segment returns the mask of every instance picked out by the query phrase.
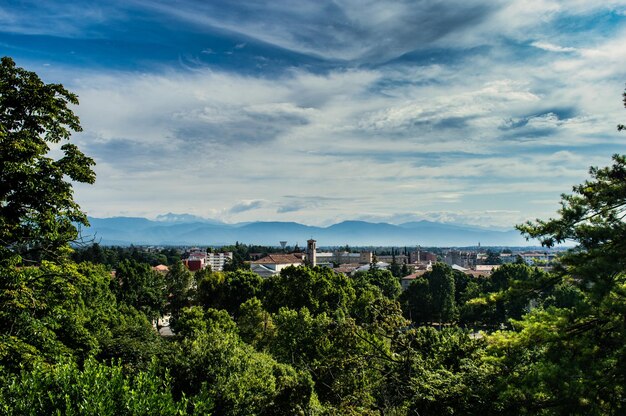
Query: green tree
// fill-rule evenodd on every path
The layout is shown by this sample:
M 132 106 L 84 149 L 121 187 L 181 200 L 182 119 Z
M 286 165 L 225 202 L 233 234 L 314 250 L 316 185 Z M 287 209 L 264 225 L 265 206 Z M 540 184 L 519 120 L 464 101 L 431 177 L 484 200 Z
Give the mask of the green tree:
M 552 285 L 557 289 L 564 284 L 572 285 L 580 291 L 575 294 L 575 301 L 556 302 L 534 310 L 513 324 L 515 331 L 500 332 L 489 337 L 490 353 L 495 360 L 506 372 L 501 381 L 500 399 L 505 409 L 522 414 L 576 414 L 599 415 L 624 413 L 626 398 L 626 243 L 626 156 L 614 155 L 612 167 L 590 168 L 591 179 L 574 187 L 572 194 L 562 195 L 561 206 L 557 218 L 530 222 L 518 228 L 528 237 L 537 238 L 547 247 L 566 242 L 576 242 L 576 247 L 560 257 L 560 265 L 553 274 Z
M 428 279 L 422 276 L 415 279 L 409 286 L 405 292 L 403 292 L 400 299 L 403 305 L 403 309 L 407 318 L 414 322 L 422 324 L 434 321 L 432 299 Z
M 490 265 L 498 265 L 502 264 L 502 260 L 499 253 L 496 252 L 491 250 L 487 250 L 487 256 L 485 260 L 485 264 Z
M 272 317 L 264 308 L 260 300 L 255 297 L 249 299 L 240 306 L 240 312 L 237 320 L 237 324 L 240 336 L 244 341 L 258 349 L 260 349 L 267 344 L 268 340 L 273 337 L 275 328 Z
M 224 309 L 233 315 L 238 316 L 240 305 L 249 299 L 259 296 L 262 289 L 263 279 L 258 275 L 248 270 L 238 269 L 234 271 L 224 272 L 217 272 L 202 274 L 198 283 L 198 299 L 200 304 L 206 308 Z
M 396 383 L 397 389 L 396 394 L 405 398 L 407 414 L 434 415 L 497 414 L 516 414 L 516 412 L 502 413 L 494 404 L 494 380 L 497 376 L 495 368 L 485 357 L 484 341 L 471 339 L 466 333 L 457 328 L 444 328 L 437 330 L 431 327 L 421 327 L 402 334 L 401 346 L 396 353 L 400 358 L 397 371 L 401 371 L 405 381 Z
M 371 270 L 357 272 L 352 277 L 353 286 L 356 286 L 367 283 L 371 284 L 379 288 L 384 295 L 391 299 L 396 299 L 400 294 L 402 290 L 399 279 L 388 270 L 376 269 L 369 269 Z
M 132 306 L 141 311 L 151 320 L 156 319 L 164 313 L 166 302 L 166 286 L 165 279 L 163 275 L 155 271 L 146 263 L 140 263 L 134 260 L 124 260 L 119 264 L 115 274 L 111 281 L 111 287 L 112 291 L 116 296 L 119 302 Z
M 193 279 L 193 275 L 184 265 L 180 260 L 171 265 L 165 276 L 166 291 L 168 302 L 165 310 L 171 314 L 170 323 L 175 325 L 175 322 L 178 318 L 182 308 L 190 306 L 194 296 L 192 288 Z
M 102 341 L 110 337 L 108 329 L 109 321 L 115 314 L 115 299 L 108 290 L 109 274 L 103 267 L 96 267 L 89 264 L 77 265 L 69 262 L 58 265 L 45 261 L 38 267 L 0 266 L 0 354 L 0 365 L 13 370 L 21 365 L 29 366 L 38 361 L 56 362 L 62 357 L 72 357 L 81 361 L 98 350 Z
M 83 154 L 74 144 L 66 143 L 61 146 L 63 156 L 56 160 L 49 156 L 50 144 L 55 144 L 69 139 L 71 133 L 82 130 L 78 118 L 68 106 L 78 104 L 77 97 L 58 84 L 45 84 L 35 73 L 17 67 L 11 58 L 3 57 L 0 62 L 0 261 L 18 252 L 29 258 L 53 258 L 59 255 L 59 249 L 78 236 L 75 224 L 88 225 L 87 218 L 73 199 L 72 184 L 65 179 L 91 184 L 96 180 L 92 168 L 94 161 Z
M 133 375 L 127 375 L 119 363 L 108 366 L 89 358 L 81 369 L 74 363 L 65 363 L 50 367 L 39 363 L 31 370 L 23 370 L 17 375 L 0 377 L 0 413 L 10 415 L 101 415 L 120 416 L 177 415 L 186 414 L 187 400 L 175 402 L 169 386 L 169 376 L 164 377 L 157 372 L 156 366 L 152 365 L 146 370 Z
M 379 382 L 383 381 L 377 358 L 381 355 L 387 359 L 389 352 L 387 343 L 379 337 L 369 333 L 357 325 L 354 319 L 339 316 L 332 318 L 324 312 L 313 316 L 307 308 L 296 310 L 282 308 L 274 317 L 276 332 L 269 345 L 269 350 L 278 361 L 291 364 L 296 368 L 308 371 L 315 383 L 317 393 L 321 402 L 333 409 L 330 414 L 368 414 L 368 410 L 375 406 L 375 396 Z
M 403 277 L 401 273 L 402 269 L 401 265 L 397 262 L 397 260 L 395 256 L 395 249 L 392 249 L 392 262 L 389 268 L 389 270 L 394 277 Z
M 287 307 L 295 310 L 305 307 L 315 314 L 324 312 L 331 314 L 338 309 L 347 310 L 355 298 L 355 292 L 350 281 L 344 274 L 336 273 L 331 269 L 318 266 L 314 268 L 290 266 L 284 269 L 277 275 L 272 276 L 265 280 L 263 292 L 263 303 L 270 312 L 276 312 L 282 307 Z
M 193 396 L 193 411 L 197 414 L 243 415 L 251 414 L 262 415 L 303 414 L 310 412 L 315 403 L 312 381 L 307 373 L 298 371 L 286 364 L 280 364 L 267 354 L 255 351 L 253 347 L 242 342 L 236 334 L 234 325 L 230 328 L 217 324 L 211 317 L 205 331 L 201 330 L 193 336 L 183 339 L 179 345 L 179 350 L 175 357 L 172 369 L 172 384 L 177 395 Z M 229 319 L 224 311 L 214 311 L 222 315 L 218 320 Z

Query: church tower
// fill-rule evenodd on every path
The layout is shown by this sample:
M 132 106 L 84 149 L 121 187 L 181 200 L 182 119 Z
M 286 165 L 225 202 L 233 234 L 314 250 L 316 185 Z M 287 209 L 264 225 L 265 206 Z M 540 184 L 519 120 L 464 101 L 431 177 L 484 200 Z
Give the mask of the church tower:
M 307 241 L 307 249 L 306 253 L 307 259 L 308 262 L 311 267 L 315 267 L 316 265 L 316 240 L 311 239 Z

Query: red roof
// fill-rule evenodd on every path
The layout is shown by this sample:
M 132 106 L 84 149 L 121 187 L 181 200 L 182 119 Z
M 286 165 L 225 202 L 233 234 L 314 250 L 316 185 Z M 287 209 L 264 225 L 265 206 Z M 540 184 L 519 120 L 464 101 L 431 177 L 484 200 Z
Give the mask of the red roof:
M 426 270 L 419 270 L 414 273 L 406 276 L 401 279 L 403 280 L 412 280 L 422 276 L 428 271 Z

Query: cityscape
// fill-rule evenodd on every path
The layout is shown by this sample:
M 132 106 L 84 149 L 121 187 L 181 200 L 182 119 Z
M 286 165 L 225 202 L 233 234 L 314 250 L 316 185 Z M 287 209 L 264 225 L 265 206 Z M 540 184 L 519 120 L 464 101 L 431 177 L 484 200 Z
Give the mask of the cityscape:
M 0 5 L 0 415 L 145 416 L 284 416 L 626 415 L 626 123 L 626 0 L 427 0 L 277 0 L 273 1 L 123 0 L 4 0 Z

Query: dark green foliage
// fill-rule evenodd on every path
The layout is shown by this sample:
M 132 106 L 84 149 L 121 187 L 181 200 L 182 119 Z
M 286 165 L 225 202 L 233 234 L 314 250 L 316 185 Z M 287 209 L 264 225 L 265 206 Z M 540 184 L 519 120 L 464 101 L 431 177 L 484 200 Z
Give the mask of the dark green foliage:
M 442 263 L 436 263 L 431 271 L 427 272 L 421 277 L 414 280 L 409 287 L 402 295 L 401 300 L 405 306 L 404 308 L 406 316 L 416 323 L 429 323 L 431 322 L 442 323 L 454 321 L 457 317 L 457 310 L 455 300 L 455 279 L 453 270 L 448 266 Z
M 180 351 L 177 355 L 178 359 L 172 368 L 173 383 L 178 394 L 183 393 L 194 398 L 195 411 L 200 414 L 240 415 L 249 414 L 265 415 L 296 414 L 310 410 L 315 404 L 312 382 L 306 373 L 299 372 L 287 365 L 277 363 L 268 355 L 254 351 L 252 347 L 242 342 L 233 331 L 226 330 L 217 325 L 208 325 L 206 330 L 199 331 L 194 337 L 186 338 L 180 342 Z
M 233 258 L 227 261 L 223 269 L 226 272 L 233 272 L 239 270 L 250 270 L 250 265 L 245 262 L 244 258 L 240 252 L 241 251 L 233 251 Z
M 487 256 L 484 262 L 484 264 L 491 265 L 497 265 L 502 264 L 502 261 L 499 253 L 496 252 L 491 250 L 487 250 Z
M 115 310 L 115 302 L 107 288 L 109 275 L 102 267 L 70 264 L 56 265 L 44 261 L 40 267 L 22 267 L 8 266 L 0 268 L 0 335 L 0 364 L 8 368 L 14 368 L 22 364 L 28 365 L 40 361 L 55 362 L 63 356 L 73 356 L 82 359 L 98 349 L 99 341 L 108 337 L 106 326 Z
M 263 349 L 267 344 L 269 339 L 273 338 L 275 328 L 272 316 L 264 309 L 260 300 L 255 297 L 249 299 L 240 306 L 240 312 L 237 321 L 237 325 L 241 339 L 258 349 Z
M 74 223 L 87 225 L 87 218 L 74 201 L 72 187 L 65 177 L 78 182 L 93 183 L 96 177 L 92 169 L 94 162 L 83 154 L 75 145 L 68 143 L 61 145 L 63 156 L 56 160 L 48 156 L 50 150 L 49 143 L 57 143 L 69 139 L 71 132 L 81 131 L 78 119 L 68 106 L 79 103 L 77 97 L 58 84 L 45 84 L 36 74 L 17 67 L 11 58 L 3 57 L 0 63 L 0 259 L 4 259 L 14 253 L 20 253 L 30 259 L 53 258 L 59 255 L 59 249 L 78 236 Z
M 277 312 L 281 307 L 285 307 L 296 310 L 304 307 L 316 314 L 324 312 L 331 313 L 338 309 L 346 310 L 355 298 L 355 292 L 348 278 L 342 274 L 336 273 L 331 269 L 319 266 L 314 268 L 289 266 L 276 275 L 266 279 L 263 294 L 263 303 L 270 312 Z
M 113 247 L 102 246 L 96 243 L 90 245 L 75 247 L 71 257 L 75 262 L 91 262 L 97 264 L 104 264 L 113 269 L 117 268 L 120 262 L 124 260 L 134 260 L 141 263 L 147 263 L 153 266 L 162 264 L 171 266 L 180 261 L 180 255 L 177 249 L 167 248 L 156 251 L 150 250 L 140 249 L 134 246 L 126 247 L 117 246 Z
M 455 320 L 457 313 L 455 303 L 455 286 L 454 273 L 452 269 L 442 263 L 438 263 L 433 266 L 432 271 L 426 273 L 425 276 L 429 283 L 434 319 L 438 322 L 449 322 Z
M 259 275 L 247 270 L 239 269 L 231 272 L 199 272 L 195 275 L 198 280 L 198 300 L 200 304 L 206 308 L 224 309 L 235 316 L 238 315 L 240 305 L 249 299 L 259 296 L 262 289 L 263 280 Z
M 482 282 L 481 293 L 475 294 L 473 298 L 465 297 L 466 301 L 461 307 L 461 319 L 465 324 L 494 327 L 509 326 L 509 319 L 519 319 L 534 307 L 540 306 L 551 291 L 554 284 L 554 277 L 535 267 L 531 267 L 524 264 L 506 264 L 495 270 L 487 280 Z
M 99 351 L 96 357 L 106 362 L 119 362 L 127 369 L 132 371 L 139 370 L 146 370 L 153 358 L 159 355 L 163 347 L 163 341 L 151 324 L 146 315 L 129 306 L 121 304 L 110 317 L 108 328 L 109 336 L 101 340 Z
M 75 363 L 67 363 L 51 366 L 36 364 L 32 370 L 23 370 L 17 375 L 0 375 L 0 413 L 8 415 L 50 415 L 55 414 L 71 416 L 76 415 L 144 416 L 159 415 L 180 415 L 186 409 L 186 400 L 175 402 L 169 388 L 169 377 L 163 377 L 155 371 L 155 366 L 150 366 L 146 372 L 140 372 L 132 376 L 126 375 L 120 365 L 107 366 L 90 359 L 80 369 Z
M 402 341 L 406 347 L 401 354 L 405 360 L 406 383 L 398 387 L 407 399 L 408 414 L 433 415 L 499 414 L 499 410 L 493 400 L 493 382 L 496 375 L 493 366 L 484 359 L 484 342 L 473 340 L 467 334 L 456 328 L 437 330 L 426 326 L 406 333 Z
M 321 402 L 335 409 L 341 414 L 342 410 L 350 409 L 354 412 L 362 413 L 374 405 L 375 399 L 373 395 L 381 376 L 375 365 L 374 358 L 382 354 L 385 358 L 388 351 L 384 342 L 379 338 L 373 336 L 357 326 L 354 320 L 346 318 L 333 319 L 324 313 L 314 316 L 305 308 L 294 310 L 283 308 L 274 316 L 275 334 L 268 349 L 278 361 L 291 364 L 296 368 L 308 371 L 315 382 L 316 390 Z
M 138 262 L 134 260 L 124 260 L 119 264 L 111 281 L 111 290 L 117 296 L 118 301 L 134 307 L 143 312 L 151 321 L 160 316 L 164 311 L 166 303 L 166 283 L 163 275 L 155 271 L 147 264 Z
M 419 324 L 424 324 L 433 321 L 433 307 L 429 284 L 428 280 L 424 277 L 418 277 L 409 286 L 407 290 L 401 295 L 401 301 L 403 304 L 406 317 L 412 321 Z
M 192 304 L 195 293 L 192 287 L 194 277 L 190 271 L 180 261 L 173 264 L 165 275 L 166 292 L 168 302 L 165 308 L 171 315 L 170 320 L 170 324 L 174 326 L 182 309 Z
M 388 270 L 372 269 L 365 272 L 361 271 L 352 276 L 352 282 L 355 287 L 366 283 L 371 284 L 379 288 L 384 295 L 385 296 L 391 299 L 396 299 L 400 294 L 402 290 L 399 279 Z

